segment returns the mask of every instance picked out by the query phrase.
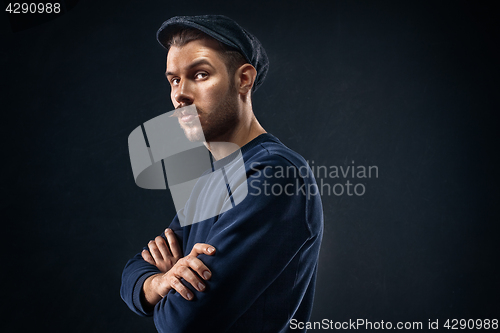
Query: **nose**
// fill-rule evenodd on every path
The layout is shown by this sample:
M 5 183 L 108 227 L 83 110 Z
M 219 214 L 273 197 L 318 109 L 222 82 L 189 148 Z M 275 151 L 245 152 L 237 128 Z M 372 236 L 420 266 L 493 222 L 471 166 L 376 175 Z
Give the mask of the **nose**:
M 193 103 L 194 99 L 192 90 L 188 81 L 184 80 L 181 80 L 181 81 L 177 87 L 174 92 L 174 96 L 175 101 L 181 105 L 189 105 Z

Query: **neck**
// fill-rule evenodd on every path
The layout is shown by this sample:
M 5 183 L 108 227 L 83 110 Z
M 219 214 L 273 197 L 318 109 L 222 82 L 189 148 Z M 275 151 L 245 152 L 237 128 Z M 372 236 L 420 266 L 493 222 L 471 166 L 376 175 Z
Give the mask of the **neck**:
M 266 132 L 256 118 L 250 105 L 248 109 L 242 109 L 241 112 L 242 117 L 237 127 L 220 142 L 206 142 L 205 145 L 210 151 L 216 160 L 219 160 L 229 155 L 249 142 L 258 136 Z

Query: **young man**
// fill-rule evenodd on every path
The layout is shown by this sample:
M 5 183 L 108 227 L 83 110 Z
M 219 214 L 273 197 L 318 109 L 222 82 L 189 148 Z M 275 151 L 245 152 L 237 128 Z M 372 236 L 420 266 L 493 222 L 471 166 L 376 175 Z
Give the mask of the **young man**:
M 259 41 L 229 18 L 215 15 L 188 17 L 175 17 L 163 23 L 157 35 L 159 42 L 168 49 L 166 75 L 171 87 L 171 99 L 176 109 L 191 105 L 195 105 L 197 114 L 179 113 L 179 122 L 187 138 L 193 141 L 203 138 L 214 159 L 211 170 L 224 169 L 226 179 L 231 183 L 233 150 L 217 142 L 229 142 L 238 146 L 244 163 L 245 184 L 239 183 L 232 187 L 221 205 L 232 202 L 232 208 L 210 218 L 189 225 L 181 224 L 179 217 L 194 216 L 205 207 L 214 204 L 209 183 L 197 184 L 198 190 L 192 194 L 183 210 L 178 212 L 167 230 L 127 263 L 122 276 L 121 296 L 132 311 L 144 316 L 153 316 L 158 332 L 285 332 L 291 330 L 290 321 L 304 322 L 309 320 L 312 308 L 318 259 L 323 229 L 322 206 L 314 178 L 305 160 L 263 129 L 253 113 L 251 96 L 264 80 L 268 67 L 267 55 Z M 243 201 L 235 205 L 233 197 L 246 190 Z M 202 126 L 194 126 L 195 120 Z

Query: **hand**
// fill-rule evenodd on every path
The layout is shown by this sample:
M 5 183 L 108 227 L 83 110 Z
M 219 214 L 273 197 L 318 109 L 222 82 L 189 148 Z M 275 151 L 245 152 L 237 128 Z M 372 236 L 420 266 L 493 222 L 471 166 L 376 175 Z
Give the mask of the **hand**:
M 144 260 L 149 263 L 155 266 L 163 273 L 165 273 L 172 268 L 175 264 L 182 256 L 182 251 L 174 232 L 168 228 L 164 231 L 168 242 L 168 247 L 164 238 L 160 236 L 157 236 L 154 241 L 152 239 L 148 244 L 149 251 L 144 249 L 141 254 Z
M 144 299 L 149 306 L 154 306 L 160 299 L 166 296 L 169 291 L 173 289 L 177 291 L 181 296 L 187 300 L 193 300 L 193 293 L 180 281 L 182 278 L 200 292 L 205 290 L 204 280 L 209 280 L 213 276 L 211 272 L 201 260 L 196 257 L 200 254 L 212 255 L 215 254 L 215 248 L 209 244 L 197 243 L 193 248 L 190 254 L 183 258 L 179 259 L 176 263 L 167 273 L 154 275 L 148 278 L 143 285 Z

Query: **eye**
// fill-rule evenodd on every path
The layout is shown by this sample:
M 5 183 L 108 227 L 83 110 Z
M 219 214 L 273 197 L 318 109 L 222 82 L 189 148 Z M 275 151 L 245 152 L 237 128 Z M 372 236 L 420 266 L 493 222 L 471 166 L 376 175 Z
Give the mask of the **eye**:
M 173 85 L 178 85 L 180 80 L 177 78 L 172 78 L 170 82 L 172 86 Z
M 209 76 L 208 75 L 206 72 L 205 72 L 199 72 L 195 74 L 195 78 L 198 79 L 204 79 Z

